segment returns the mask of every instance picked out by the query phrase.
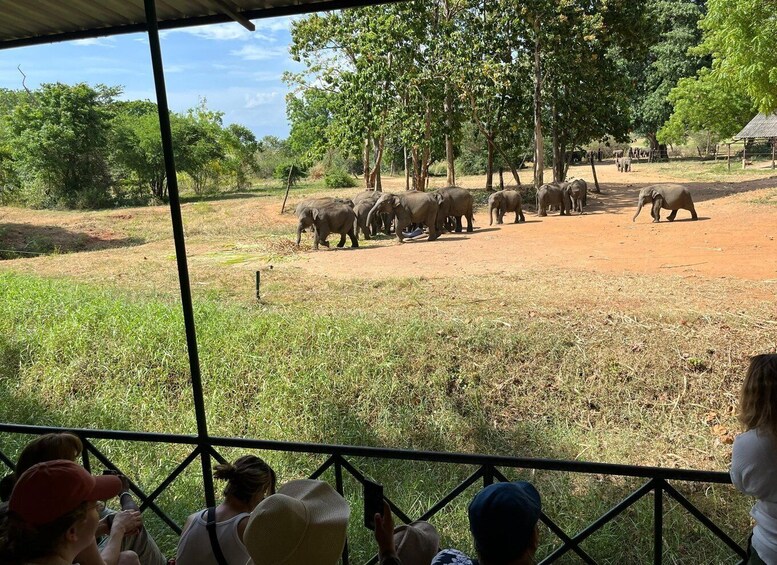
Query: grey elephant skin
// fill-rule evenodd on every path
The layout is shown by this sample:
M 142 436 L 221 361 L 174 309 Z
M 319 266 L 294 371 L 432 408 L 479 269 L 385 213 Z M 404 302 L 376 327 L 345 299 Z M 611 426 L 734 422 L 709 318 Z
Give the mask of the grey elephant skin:
M 411 191 L 400 194 L 384 193 L 375 204 L 369 214 L 367 222 L 370 222 L 374 214 L 383 213 L 393 214 L 396 220 L 395 231 L 400 242 L 404 241 L 403 230 L 411 224 L 424 224 L 428 227 L 429 233 L 428 241 L 431 241 L 438 238 L 440 234 L 436 227 L 439 204 L 442 197 L 439 194 Z
M 462 232 L 463 226 L 462 216 L 467 219 L 467 232 L 473 232 L 473 214 L 474 200 L 472 194 L 467 190 L 456 187 L 447 187 L 436 190 L 441 197 L 438 210 L 437 225 L 437 230 L 440 231 L 444 228 L 458 233 Z M 450 218 L 453 218 L 455 222 L 455 229 L 452 222 L 448 223 Z
M 546 183 L 541 186 L 537 193 L 537 212 L 538 216 L 547 216 L 547 210 L 548 206 L 558 206 L 560 210 L 560 215 L 570 215 L 571 202 L 566 187 L 556 183 Z
M 688 210 L 691 214 L 692 221 L 698 219 L 690 191 L 686 186 L 678 184 L 657 184 L 645 187 L 640 191 L 638 201 L 638 207 L 636 212 L 633 217 L 632 221 L 635 221 L 644 205 L 652 203 L 651 214 L 654 223 L 660 222 L 660 210 L 663 209 L 671 210 L 671 213 L 667 216 L 667 220 L 671 222 L 675 219 L 677 212 L 681 209 Z
M 298 216 L 297 238 L 296 242 L 299 246 L 302 230 L 308 227 L 313 227 L 314 235 L 314 249 L 319 250 L 319 243 L 329 247 L 327 239 L 330 234 L 335 233 L 340 234 L 340 240 L 336 247 L 344 247 L 346 235 L 351 238 L 351 247 L 358 247 L 358 241 L 355 236 L 354 231 L 356 216 L 351 206 L 341 202 L 329 202 L 315 207 L 311 206 L 303 207 Z
M 576 211 L 582 214 L 584 206 L 587 206 L 587 184 L 585 180 L 581 179 L 575 179 L 566 184 L 565 188 L 568 194 L 571 204 L 572 211 Z
M 525 217 L 522 210 L 522 202 L 520 193 L 516 190 L 506 189 L 492 193 L 488 198 L 489 216 L 489 225 L 493 225 L 494 211 L 496 211 L 496 224 L 503 224 L 503 218 L 506 213 L 515 212 L 515 218 L 514 223 L 525 222 Z
M 364 235 L 364 239 L 368 240 L 371 239 L 371 235 L 376 235 L 383 225 L 383 220 L 381 216 L 375 216 L 371 225 L 367 223 L 367 219 L 372 208 L 383 193 L 372 191 L 362 191 L 353 198 L 354 204 L 354 211 L 356 215 L 355 234 L 358 240 L 361 231 Z

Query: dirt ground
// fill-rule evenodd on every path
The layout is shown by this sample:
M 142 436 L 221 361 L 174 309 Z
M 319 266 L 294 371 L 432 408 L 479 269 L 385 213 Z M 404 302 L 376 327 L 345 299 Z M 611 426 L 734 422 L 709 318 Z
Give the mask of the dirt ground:
M 660 224 L 652 223 L 649 207 L 644 207 L 639 217 L 632 224 L 639 188 L 655 182 L 682 181 L 638 172 L 619 174 L 599 170 L 601 194 L 590 194 L 584 214 L 561 218 L 556 211 L 541 219 L 532 212 L 526 214 L 526 222 L 519 224 L 489 225 L 487 208 L 476 211 L 474 233 L 445 234 L 432 244 L 424 236 L 400 245 L 394 239 L 378 241 L 360 250 L 341 249 L 306 254 L 301 263 L 304 268 L 333 277 L 366 278 L 393 276 L 425 276 L 430 278 L 453 275 L 512 274 L 544 266 L 560 266 L 566 269 L 604 273 L 667 273 L 715 278 L 726 277 L 754 280 L 777 280 L 777 224 L 774 205 L 764 205 L 777 185 L 777 178 L 711 183 L 683 182 L 691 188 L 699 219 L 691 222 L 689 212 L 681 210 L 673 223 L 663 221 L 669 211 L 663 211 Z M 507 214 L 504 221 L 513 222 L 514 214 Z M 592 188 L 591 178 L 582 175 Z

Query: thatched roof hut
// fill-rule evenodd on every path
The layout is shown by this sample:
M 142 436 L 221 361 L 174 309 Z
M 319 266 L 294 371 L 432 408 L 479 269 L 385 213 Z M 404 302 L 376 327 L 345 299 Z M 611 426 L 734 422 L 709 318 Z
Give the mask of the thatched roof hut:
M 773 139 L 777 138 L 777 114 L 771 114 L 767 116 L 762 113 L 757 114 L 739 133 L 734 136 L 735 139 L 749 140 L 754 139 Z

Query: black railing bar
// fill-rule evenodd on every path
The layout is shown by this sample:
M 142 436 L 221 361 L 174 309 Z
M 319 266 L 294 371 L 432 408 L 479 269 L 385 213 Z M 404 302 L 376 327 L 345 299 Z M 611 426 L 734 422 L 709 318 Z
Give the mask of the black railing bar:
M 141 511 L 147 506 L 146 502 L 153 502 L 194 460 L 200 453 L 199 447 L 197 447 L 187 456 L 181 464 L 179 464 L 157 488 L 149 494 L 145 501 L 141 501 Z
M 82 450 L 81 459 L 82 457 L 82 463 L 84 467 L 88 472 L 92 473 L 91 464 L 91 460 L 89 456 L 89 450 Z M 86 438 L 82 436 L 81 439 L 83 444 L 86 440 Z
M 362 485 L 364 484 L 365 478 L 364 474 L 354 467 L 346 459 L 339 457 L 339 461 L 344 468 Z M 390 508 L 398 518 L 408 525 L 413 520 L 407 516 L 404 511 L 388 498 L 384 496 L 384 500 L 388 503 Z
M 179 535 L 181 532 L 181 527 L 173 520 L 154 502 L 148 502 L 147 507 L 155 513 L 161 519 L 174 531 Z M 84 438 L 84 445 L 106 468 L 121 471 L 106 457 L 90 442 Z M 141 499 L 145 501 L 146 497 L 145 493 L 134 483 L 128 478 L 131 490 Z
M 311 479 L 318 479 L 325 471 L 329 469 L 335 461 L 336 456 L 332 455 L 332 456 L 328 457 L 324 463 L 315 471 L 308 477 Z
M 709 530 L 714 534 L 730 548 L 743 558 L 747 558 L 747 552 L 718 526 L 705 515 L 691 502 L 671 485 L 667 483 L 663 486 L 668 494 L 680 504 Z
M 628 496 L 572 538 L 573 544 L 578 544 L 584 540 L 626 509 L 648 493 L 653 490 L 654 481 L 650 480 Z M 548 556 L 544 562 L 551 562 L 567 552 L 571 547 L 566 543 Z M 542 522 L 546 523 L 544 518 Z M 543 512 L 543 518 L 545 517 Z
M 402 460 L 509 467 L 521 467 L 530 469 L 624 476 L 631 477 L 727 484 L 731 484 L 730 475 L 726 472 L 668 468 L 606 463 L 571 461 L 551 459 L 450 452 L 418 451 L 402 449 L 279 441 L 209 436 L 207 444 L 222 447 L 239 447 L 279 451 L 298 452 Z M 19 433 L 47 433 L 53 431 L 71 431 L 76 434 L 103 439 L 165 443 L 198 444 L 197 436 L 155 433 L 151 432 L 127 432 L 112 430 L 69 429 L 15 424 L 0 424 L 0 431 Z
M 215 450 L 213 446 L 209 446 L 208 449 L 209 453 L 221 464 L 226 464 L 227 462 L 226 458 L 223 457 L 219 452 Z
M 483 472 L 483 468 L 480 467 L 429 509 L 420 516 L 418 520 L 427 520 L 432 517 L 451 502 L 482 477 Z
M 655 486 L 654 493 L 654 529 L 653 534 L 654 540 L 654 565 L 661 565 L 663 562 L 663 493 L 665 481 L 658 479 L 654 481 Z
M 344 490 L 342 468 L 342 458 L 338 456 L 334 456 L 334 468 L 336 487 L 337 492 L 342 496 L 344 496 Z M 347 537 L 343 548 L 342 557 L 342 565 L 348 565 L 349 561 L 349 547 Z
M 0 450 L 0 460 L 8 467 L 10 472 L 14 472 L 15 470 L 15 463 L 9 458 Z
M 574 540 L 557 524 L 552 520 L 544 512 L 540 512 L 540 519 L 548 528 L 552 532 L 561 540 L 562 546 L 568 545 L 570 549 L 576 553 L 581 559 L 587 563 L 595 565 L 596 561 Z M 499 469 L 491 468 L 491 476 L 503 482 L 508 482 L 510 481 Z M 550 561 L 543 561 L 543 563 L 550 563 Z

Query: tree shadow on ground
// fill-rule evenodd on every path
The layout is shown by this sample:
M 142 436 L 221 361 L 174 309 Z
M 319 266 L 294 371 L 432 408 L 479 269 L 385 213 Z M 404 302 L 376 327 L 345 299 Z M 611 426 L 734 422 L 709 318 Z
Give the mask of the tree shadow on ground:
M 0 260 L 32 257 L 55 253 L 69 253 L 100 250 L 141 245 L 146 242 L 140 238 L 114 238 L 114 234 L 110 231 L 103 233 L 89 233 L 69 230 L 58 226 L 42 226 L 30 224 L 6 223 L 0 225 Z

